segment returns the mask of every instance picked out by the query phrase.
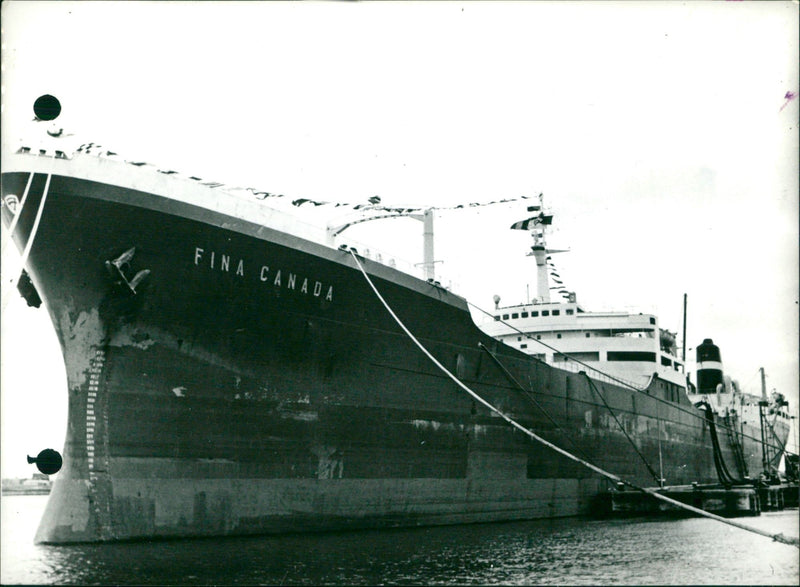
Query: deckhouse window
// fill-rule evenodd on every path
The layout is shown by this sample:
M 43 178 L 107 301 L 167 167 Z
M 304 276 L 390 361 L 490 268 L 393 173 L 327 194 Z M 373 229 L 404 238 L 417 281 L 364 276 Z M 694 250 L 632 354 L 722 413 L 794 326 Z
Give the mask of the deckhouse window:
M 507 314 L 503 314 L 502 316 L 503 320 L 505 320 L 509 319 L 509 315 Z
M 553 316 L 557 316 L 560 315 L 560 310 L 553 310 L 552 313 Z
M 519 318 L 519 314 L 517 313 L 512 313 L 511 318 L 513 319 L 517 319 Z
M 543 310 L 542 312 L 542 316 L 548 316 L 550 315 L 550 311 L 548 310 Z
M 501 316 L 499 315 L 495 315 L 494 318 L 495 321 L 499 321 L 501 318 Z
M 656 362 L 656 353 L 652 352 L 632 351 L 608 351 L 607 356 L 607 361 L 631 361 Z
M 527 318 L 529 316 L 528 312 L 522 312 L 521 314 L 521 318 Z
M 572 359 L 585 362 L 588 361 L 599 361 L 599 353 L 592 351 L 575 351 L 577 352 L 572 352 L 567 355 L 559 353 L 554 353 L 554 362 L 566 362 Z
M 566 309 L 566 314 L 568 315 L 572 315 L 574 314 L 574 310 L 572 309 Z
M 537 317 L 539 316 L 539 312 L 537 311 L 532 311 L 531 313 L 531 317 Z

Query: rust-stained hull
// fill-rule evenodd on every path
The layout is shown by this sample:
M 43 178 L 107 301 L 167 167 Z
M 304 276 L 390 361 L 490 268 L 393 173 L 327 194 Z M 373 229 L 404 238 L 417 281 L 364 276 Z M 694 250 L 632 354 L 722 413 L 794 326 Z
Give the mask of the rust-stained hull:
M 28 265 L 31 277 L 46 306 L 61 342 L 68 379 L 69 417 L 64 468 L 57 478 L 36 540 L 50 544 L 160 536 L 195 536 L 527 519 L 585 514 L 605 481 L 539 445 L 473 401 L 414 346 L 375 298 L 349 253 L 324 247 L 217 211 L 127 187 L 56 173 L 51 182 Z M 402 320 L 440 361 L 481 396 L 545 438 L 631 481 L 653 486 L 654 479 L 584 375 L 557 370 L 489 338 L 472 323 L 465 301 L 447 291 L 378 264 L 364 261 L 368 273 Z M 646 460 L 674 484 L 716 481 L 708 424 L 677 386 L 655 379 L 645 394 L 600 382 L 595 384 Z M 45 173 L 36 173 L 14 237 L 21 248 L 27 242 L 44 187 Z M 3 196 L 23 192 L 29 173 L 3 174 Z M 136 248 L 120 273 L 107 263 Z M 134 291 L 123 282 L 147 270 Z M 481 344 L 497 354 L 502 370 Z M 734 462 L 727 444 L 725 459 Z

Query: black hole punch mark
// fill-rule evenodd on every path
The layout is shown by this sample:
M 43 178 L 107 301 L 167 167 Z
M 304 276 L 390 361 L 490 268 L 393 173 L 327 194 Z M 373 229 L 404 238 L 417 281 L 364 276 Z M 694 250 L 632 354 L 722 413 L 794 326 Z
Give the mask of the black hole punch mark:
M 28 463 L 35 463 L 40 472 L 49 475 L 57 473 L 61 468 L 63 461 L 61 456 L 57 451 L 48 448 L 41 451 L 35 458 L 28 456 L 27 459 Z
M 61 109 L 61 105 L 59 101 L 56 97 L 49 94 L 45 94 L 36 99 L 33 107 L 35 115 L 39 120 L 48 121 L 56 119 L 60 115 Z

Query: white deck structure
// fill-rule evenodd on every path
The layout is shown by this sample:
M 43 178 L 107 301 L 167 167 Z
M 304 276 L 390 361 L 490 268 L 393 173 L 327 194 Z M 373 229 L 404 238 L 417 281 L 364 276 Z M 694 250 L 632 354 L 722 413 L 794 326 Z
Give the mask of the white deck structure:
M 537 211 L 539 215 L 514 224 L 512 228 L 528 230 L 532 233 L 534 243 L 529 254 L 535 258 L 537 267 L 537 296 L 533 302 L 500 307 L 497 296 L 493 321 L 481 324 L 481 328 L 494 338 L 557 367 L 574 371 L 584 370 L 592 377 L 602 377 L 601 372 L 641 388 L 646 386 L 654 374 L 663 379 L 686 387 L 686 378 L 684 364 L 677 354 L 676 335 L 659 327 L 656 315 L 619 312 L 587 312 L 577 303 L 575 294 L 558 287 L 567 297 L 567 301 L 551 301 L 547 266 L 550 254 L 561 251 L 547 249 L 545 234 L 552 221 L 552 215 L 543 213 L 541 205 L 528 207 L 528 211 Z

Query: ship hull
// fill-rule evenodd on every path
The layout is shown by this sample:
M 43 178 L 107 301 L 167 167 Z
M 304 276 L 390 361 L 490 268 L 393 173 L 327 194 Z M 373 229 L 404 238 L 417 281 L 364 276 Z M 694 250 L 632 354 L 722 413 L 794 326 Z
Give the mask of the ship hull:
M 28 263 L 31 278 L 46 306 L 61 343 L 68 380 L 69 416 L 64 469 L 57 477 L 36 541 L 61 543 L 171 536 L 219 535 L 545 518 L 588 513 L 594 496 L 607 484 L 587 469 L 537 444 L 474 401 L 421 352 L 380 304 L 348 252 L 330 249 L 217 211 L 137 189 L 53 173 Z M 716 481 L 709 426 L 676 385 L 655 379 L 646 391 L 638 392 L 556 369 L 495 341 L 476 328 L 461 297 L 385 266 L 364 260 L 367 271 L 396 314 L 445 367 L 483 398 L 541 436 L 626 479 L 652 487 L 654 469 L 671 484 Z M 45 190 L 46 175 L 37 173 L 14 235 L 21 249 L 28 240 Z M 28 173 L 3 173 L 3 195 L 23 192 Z M 722 454 L 732 463 L 729 447 Z

